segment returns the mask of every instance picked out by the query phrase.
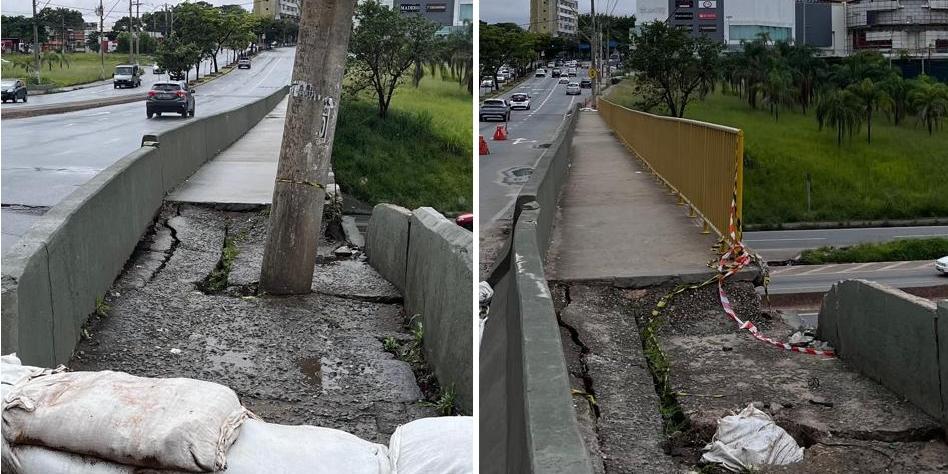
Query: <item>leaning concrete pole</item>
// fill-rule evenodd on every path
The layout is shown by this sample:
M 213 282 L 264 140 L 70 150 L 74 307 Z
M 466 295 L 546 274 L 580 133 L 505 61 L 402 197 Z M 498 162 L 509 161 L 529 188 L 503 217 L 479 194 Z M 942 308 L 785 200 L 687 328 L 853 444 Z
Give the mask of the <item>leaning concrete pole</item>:
M 310 292 L 316 257 L 325 193 L 324 185 L 330 168 L 332 147 L 347 51 L 353 16 L 355 0 L 302 0 L 299 34 L 288 107 L 269 223 L 269 229 L 260 278 L 260 291 L 272 294 L 304 294 Z

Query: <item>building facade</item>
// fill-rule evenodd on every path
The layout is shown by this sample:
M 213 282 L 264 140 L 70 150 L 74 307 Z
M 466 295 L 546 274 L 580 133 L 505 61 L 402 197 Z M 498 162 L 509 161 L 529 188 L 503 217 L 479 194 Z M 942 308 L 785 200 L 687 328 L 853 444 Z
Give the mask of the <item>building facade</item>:
M 725 38 L 724 31 L 725 0 L 668 0 L 668 21 L 674 27 L 687 32 L 695 36 L 704 36 L 719 42 L 723 42 Z
M 669 9 L 670 3 L 666 0 L 637 0 L 635 15 L 637 26 L 647 23 L 658 21 L 663 22 L 667 21 L 669 16 Z
M 796 0 L 794 40 L 795 44 L 804 44 L 814 47 L 822 56 L 837 57 L 845 56 L 849 53 L 846 14 L 846 3 L 837 1 L 803 0 Z
M 454 5 L 457 0 L 395 0 L 393 7 L 398 10 L 404 15 L 419 15 L 442 26 L 454 26 L 454 21 L 456 8 L 461 8 Z
M 574 36 L 578 33 L 579 4 L 577 0 L 531 0 L 530 31 L 535 33 L 569 37 Z
M 948 0 L 892 0 L 880 1 L 854 0 L 846 3 L 846 12 L 849 44 L 853 52 L 864 50 L 875 50 L 895 56 L 906 55 L 916 57 L 948 57 Z
M 300 16 L 300 0 L 255 0 L 253 11 L 255 15 L 266 18 L 281 19 L 286 19 L 298 21 Z

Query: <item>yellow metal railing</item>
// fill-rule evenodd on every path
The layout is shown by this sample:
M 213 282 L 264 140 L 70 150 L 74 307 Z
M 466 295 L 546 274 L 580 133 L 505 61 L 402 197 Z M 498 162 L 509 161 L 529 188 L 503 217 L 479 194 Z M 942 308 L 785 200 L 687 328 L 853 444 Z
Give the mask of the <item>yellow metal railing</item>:
M 743 179 L 743 130 L 691 120 L 660 116 L 629 109 L 600 98 L 598 106 L 599 113 L 614 132 L 679 198 L 682 203 L 691 207 L 691 214 L 703 218 L 706 230 L 711 229 L 729 241 L 728 230 L 732 200 L 736 200 L 736 238 L 741 239 Z

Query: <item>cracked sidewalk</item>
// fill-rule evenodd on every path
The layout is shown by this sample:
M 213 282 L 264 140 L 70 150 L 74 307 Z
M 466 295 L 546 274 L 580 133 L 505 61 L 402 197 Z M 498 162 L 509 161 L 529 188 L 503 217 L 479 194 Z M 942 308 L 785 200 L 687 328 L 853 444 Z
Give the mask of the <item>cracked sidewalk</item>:
M 104 315 L 91 318 L 69 366 L 73 370 L 119 370 L 146 377 L 188 377 L 221 383 L 234 389 L 248 408 L 270 422 L 324 426 L 343 430 L 377 443 L 386 440 L 398 425 L 436 413 L 425 400 L 429 386 L 420 387 L 412 366 L 387 353 L 382 343 L 387 337 L 404 344 L 413 339 L 406 327 L 400 294 L 359 256 L 339 258 L 332 251 L 341 244 L 322 238 L 312 294 L 288 297 L 252 296 L 260 271 L 268 217 L 262 212 L 230 212 L 189 205 L 166 205 L 105 299 Z M 199 284 L 219 265 L 226 235 L 232 237 L 237 250 L 223 291 L 211 295 L 200 291 Z

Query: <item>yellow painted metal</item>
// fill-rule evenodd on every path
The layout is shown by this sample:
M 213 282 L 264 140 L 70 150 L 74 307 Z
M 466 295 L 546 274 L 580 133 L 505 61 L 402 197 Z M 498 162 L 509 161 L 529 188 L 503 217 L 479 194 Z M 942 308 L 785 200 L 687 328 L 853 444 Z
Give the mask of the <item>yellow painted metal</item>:
M 614 132 L 658 177 L 662 182 L 674 190 L 704 221 L 717 234 L 727 238 L 732 199 L 736 199 L 736 212 L 737 236 L 741 235 L 743 186 L 743 130 L 685 119 L 655 115 L 629 109 L 603 99 L 599 104 L 599 113 Z

